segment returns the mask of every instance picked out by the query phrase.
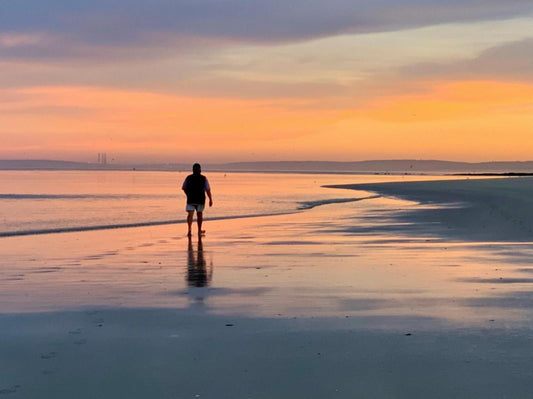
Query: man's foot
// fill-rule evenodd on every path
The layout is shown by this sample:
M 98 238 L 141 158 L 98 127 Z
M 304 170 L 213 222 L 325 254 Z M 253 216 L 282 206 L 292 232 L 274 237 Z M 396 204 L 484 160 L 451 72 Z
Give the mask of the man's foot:
M 192 237 L 192 235 L 191 231 L 188 231 L 187 236 L 188 237 Z
M 202 231 L 199 231 L 198 235 L 201 236 L 205 236 L 206 231 L 204 230 L 200 230 Z

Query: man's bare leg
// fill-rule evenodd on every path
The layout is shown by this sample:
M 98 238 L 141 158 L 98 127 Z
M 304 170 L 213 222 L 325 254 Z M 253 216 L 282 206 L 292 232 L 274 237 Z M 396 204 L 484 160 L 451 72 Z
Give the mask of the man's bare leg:
M 188 237 L 191 237 L 191 229 L 193 221 L 194 211 L 188 211 L 187 221 L 188 225 Z
M 197 217 L 198 233 L 199 238 L 205 231 L 202 230 L 203 216 L 203 212 L 197 212 Z

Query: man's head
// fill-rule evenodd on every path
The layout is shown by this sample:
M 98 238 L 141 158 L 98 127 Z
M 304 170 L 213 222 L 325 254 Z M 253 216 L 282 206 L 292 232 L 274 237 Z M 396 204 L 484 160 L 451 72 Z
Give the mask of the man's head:
M 195 163 L 192 168 L 193 173 L 197 174 L 201 173 L 201 165 L 199 163 Z

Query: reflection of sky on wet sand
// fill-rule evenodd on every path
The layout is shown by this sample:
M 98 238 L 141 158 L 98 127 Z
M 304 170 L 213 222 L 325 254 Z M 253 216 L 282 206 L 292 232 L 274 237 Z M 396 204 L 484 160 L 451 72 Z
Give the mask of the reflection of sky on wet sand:
M 531 243 L 449 243 L 430 236 L 402 236 L 386 234 L 379 229 L 363 234 L 348 232 L 342 227 L 367 223 L 365 210 L 385 213 L 393 207 L 407 206 L 405 201 L 376 199 L 366 202 L 343 203 L 317 207 L 297 214 L 226 221 L 206 221 L 207 235 L 199 248 L 196 237 L 190 244 L 183 233 L 184 225 L 180 225 L 23 237 L 4 238 L 2 242 L 2 268 L 0 274 L 0 312 L 28 312 L 93 307 L 171 307 L 184 308 L 200 304 L 203 311 L 219 314 L 236 314 L 271 317 L 302 317 L 409 316 L 452 321 L 461 324 L 487 324 L 492 326 L 525 325 L 530 321 L 533 302 L 533 268 L 530 261 L 533 250 Z

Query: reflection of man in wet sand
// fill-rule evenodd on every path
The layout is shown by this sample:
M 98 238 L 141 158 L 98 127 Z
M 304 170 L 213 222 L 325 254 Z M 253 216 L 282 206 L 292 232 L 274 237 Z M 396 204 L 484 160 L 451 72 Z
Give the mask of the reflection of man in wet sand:
M 207 264 L 204 257 L 203 246 L 202 240 L 199 238 L 197 252 L 194 251 L 191 238 L 189 239 L 188 248 L 188 258 L 187 281 L 189 287 L 204 287 L 208 286 L 212 277 L 212 268 L 207 269 Z
M 191 229 L 195 210 L 197 214 L 198 235 L 200 236 L 206 232 L 201 229 L 203 220 L 203 212 L 206 200 L 206 192 L 209 199 L 210 208 L 213 204 L 210 186 L 206 177 L 201 174 L 201 168 L 200 164 L 196 163 L 193 166 L 193 173 L 187 177 L 183 183 L 182 187 L 187 197 L 186 211 L 188 212 L 187 220 L 188 226 L 188 236 L 191 237 Z

